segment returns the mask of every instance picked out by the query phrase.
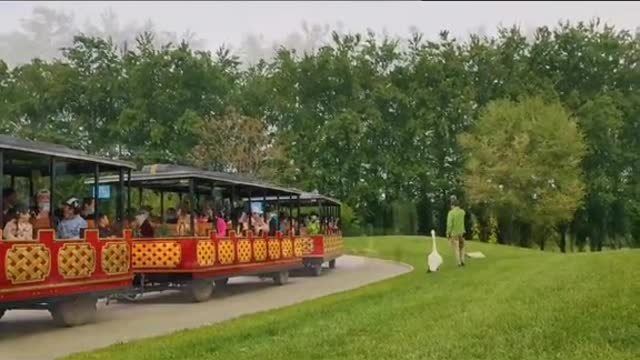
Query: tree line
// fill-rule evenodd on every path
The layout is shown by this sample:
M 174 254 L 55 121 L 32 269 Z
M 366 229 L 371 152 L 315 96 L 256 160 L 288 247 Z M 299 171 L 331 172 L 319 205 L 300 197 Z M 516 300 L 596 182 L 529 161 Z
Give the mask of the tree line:
M 588 23 L 561 23 L 554 27 L 539 27 L 530 40 L 516 27 L 500 28 L 496 36 L 471 35 L 468 39 L 455 39 L 445 30 L 433 41 L 414 31 L 407 39 L 356 33 L 333 34 L 330 42 L 311 52 L 300 53 L 282 46 L 274 57 L 245 67 L 233 52 L 223 47 L 215 52 L 195 50 L 186 42 L 157 45 L 153 32 L 143 32 L 124 49 L 106 38 L 78 34 L 57 60 L 38 60 L 10 68 L 0 59 L 0 131 L 25 138 L 57 142 L 89 152 L 143 163 L 168 162 L 191 164 L 211 169 L 240 172 L 340 198 L 348 205 L 343 219 L 349 231 L 427 233 L 432 227 L 443 233 L 450 194 L 457 194 L 470 210 L 470 237 L 525 246 L 558 244 L 561 249 L 638 246 L 640 237 L 640 92 L 640 38 L 627 30 L 619 30 L 595 20 Z M 519 192 L 534 194 L 538 181 L 520 181 L 524 176 L 535 177 L 536 171 L 520 166 L 513 147 L 521 129 L 531 132 L 522 156 L 557 149 L 535 165 L 541 173 L 555 174 L 553 181 L 562 181 L 561 170 L 571 171 L 564 183 L 575 186 L 571 201 L 557 195 L 554 201 L 530 202 L 515 192 L 503 197 L 510 208 L 537 215 L 533 218 L 512 216 L 515 212 L 489 205 L 473 183 L 486 174 L 478 161 L 479 146 L 489 141 L 504 141 L 490 150 L 507 181 L 517 180 Z M 505 127 L 494 121 L 480 126 L 479 119 L 501 115 L 500 104 L 522 121 L 514 122 L 507 140 Z M 552 109 L 535 112 L 547 122 L 528 124 L 517 103 Z M 548 140 L 574 124 L 578 128 L 576 134 Z M 536 221 L 554 213 L 563 214 L 553 221 Z

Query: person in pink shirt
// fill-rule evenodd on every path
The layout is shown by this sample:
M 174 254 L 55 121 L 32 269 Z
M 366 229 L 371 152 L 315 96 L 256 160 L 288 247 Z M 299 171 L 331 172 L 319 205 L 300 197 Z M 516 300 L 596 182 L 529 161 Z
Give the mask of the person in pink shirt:
M 226 236 L 227 228 L 227 223 L 222 213 L 223 212 L 218 212 L 217 220 L 216 223 L 217 235 L 221 237 L 225 237 Z

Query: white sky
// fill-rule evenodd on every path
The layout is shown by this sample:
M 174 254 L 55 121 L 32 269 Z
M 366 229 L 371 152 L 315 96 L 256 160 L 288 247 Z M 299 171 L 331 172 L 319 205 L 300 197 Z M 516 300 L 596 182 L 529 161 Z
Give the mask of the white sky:
M 239 45 L 247 34 L 263 34 L 266 41 L 278 40 L 295 31 L 300 31 L 303 19 L 310 24 L 336 24 L 341 21 L 347 30 L 363 31 L 368 28 L 378 31 L 385 29 L 392 34 L 407 35 L 411 25 L 415 26 L 431 37 L 443 29 L 450 30 L 454 35 L 464 36 L 482 26 L 491 34 L 500 23 L 507 25 L 518 24 L 525 29 L 545 24 L 554 26 L 560 19 L 587 20 L 597 16 L 619 28 L 634 30 L 640 25 L 640 2 L 432 2 L 402 2 L 398 1 L 376 2 L 310 2 L 306 1 L 254 2 L 97 2 L 35 2 L 4 2 L 0 3 L 0 32 L 4 33 L 18 28 L 20 18 L 29 16 L 33 8 L 39 4 L 72 11 L 81 25 L 87 19 L 98 19 L 98 15 L 110 7 L 117 13 L 122 22 L 152 20 L 159 30 L 168 30 L 180 34 L 189 29 L 206 41 L 207 47 L 216 48 L 223 43 Z

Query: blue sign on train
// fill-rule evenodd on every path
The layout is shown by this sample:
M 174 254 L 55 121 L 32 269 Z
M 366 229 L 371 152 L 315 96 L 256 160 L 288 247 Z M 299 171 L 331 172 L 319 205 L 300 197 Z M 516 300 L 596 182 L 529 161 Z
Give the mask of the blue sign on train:
M 99 185 L 98 188 L 98 194 L 97 198 L 100 199 L 110 199 L 111 197 L 111 186 L 109 185 Z M 96 197 L 95 194 L 95 189 L 94 192 L 94 197 Z
M 251 212 L 253 213 L 262 214 L 264 211 L 262 202 L 251 202 Z

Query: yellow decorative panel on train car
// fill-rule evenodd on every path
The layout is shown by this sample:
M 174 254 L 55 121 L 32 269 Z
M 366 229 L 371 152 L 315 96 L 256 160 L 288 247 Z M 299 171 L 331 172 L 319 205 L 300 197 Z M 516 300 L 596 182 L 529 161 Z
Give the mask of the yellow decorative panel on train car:
M 216 258 L 215 246 L 213 240 L 200 240 L 197 244 L 197 250 L 196 248 L 197 257 L 197 261 L 198 265 L 202 267 L 209 266 L 213 266 L 215 262 Z
M 293 256 L 293 244 L 291 240 L 287 238 L 282 240 L 282 245 L 281 243 L 282 249 L 282 256 L 285 258 L 289 258 Z
M 133 247 L 133 268 L 175 268 L 181 263 L 181 248 L 179 243 L 174 241 L 135 241 Z
M 49 276 L 51 267 L 51 258 L 49 249 L 43 245 L 39 244 L 15 244 L 5 253 L 5 273 L 6 277 L 13 284 L 29 283 L 43 281 Z
M 268 240 L 268 250 L 269 258 L 272 259 L 279 259 L 280 257 L 280 244 L 278 240 L 276 239 L 272 239 Z
M 313 241 L 315 241 L 311 238 L 303 238 L 302 247 L 302 254 L 304 255 L 308 255 L 314 252 L 314 245 Z
M 232 264 L 235 260 L 235 254 L 234 245 L 231 240 L 220 240 L 218 244 L 218 257 L 220 264 L 226 265 L 227 264 Z
M 238 250 L 238 259 L 240 263 L 246 263 L 251 261 L 251 244 L 250 240 L 246 239 L 242 239 L 237 242 Z
M 58 270 L 61 276 L 66 279 L 77 279 L 90 277 L 96 269 L 96 253 L 94 248 L 88 243 L 66 243 L 58 250 Z
M 341 252 L 343 247 L 343 242 L 342 237 L 336 236 L 329 236 L 324 238 L 324 252 L 328 254 L 331 254 Z
M 129 245 L 125 242 L 107 242 L 102 249 L 102 268 L 103 272 L 109 275 L 115 275 L 128 273 L 130 266 Z
M 253 245 L 253 249 L 254 257 L 255 261 L 262 261 L 266 260 L 267 256 L 267 248 L 266 241 L 263 239 L 255 239 Z
M 294 253 L 295 257 L 302 257 L 304 254 L 304 239 L 302 238 L 295 238 L 294 241 Z

